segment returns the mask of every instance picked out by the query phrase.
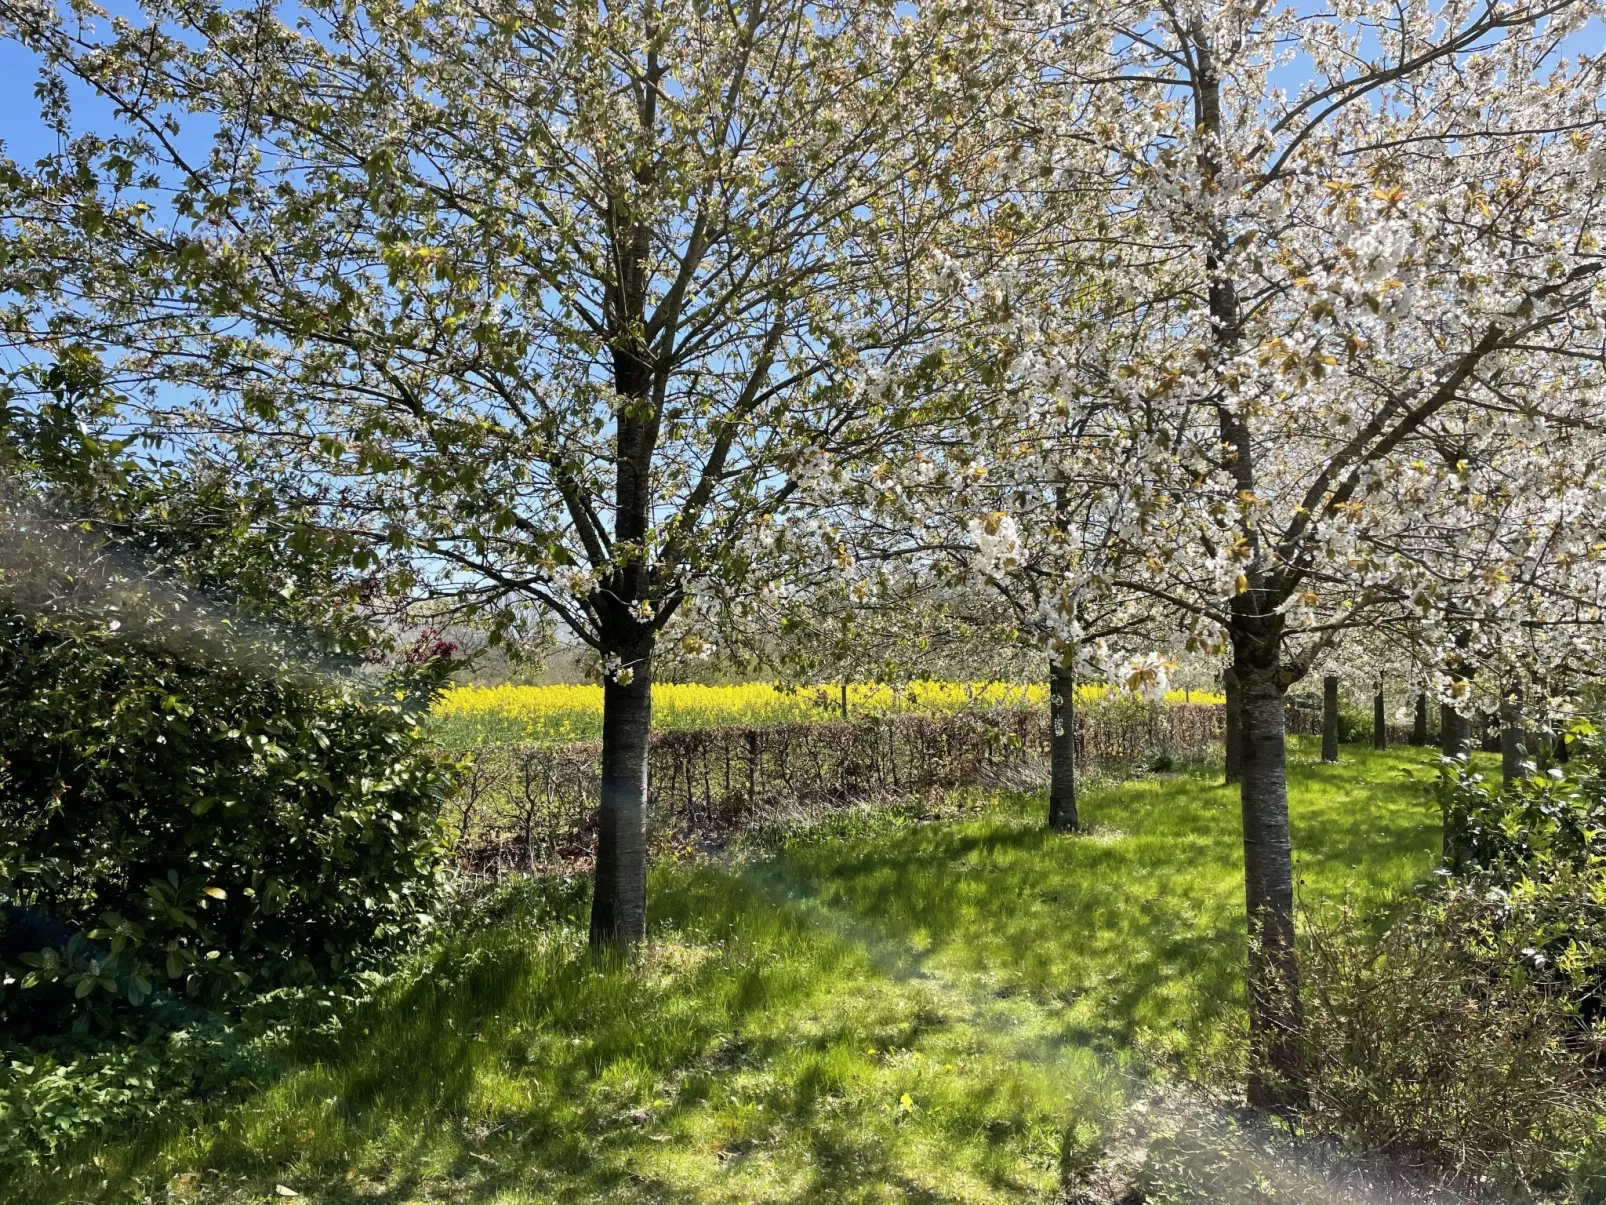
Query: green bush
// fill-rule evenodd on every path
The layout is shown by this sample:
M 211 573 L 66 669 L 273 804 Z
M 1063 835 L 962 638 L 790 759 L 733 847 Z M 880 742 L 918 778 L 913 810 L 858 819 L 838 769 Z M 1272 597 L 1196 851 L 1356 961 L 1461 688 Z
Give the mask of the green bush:
M 1471 1191 L 1528 1199 L 1559 1194 L 1571 1200 L 1600 1200 L 1606 1191 L 1606 1167 L 1599 1153 L 1606 1136 L 1606 1087 L 1590 1057 L 1606 1039 L 1606 1030 L 1583 1020 L 1573 978 L 1539 951 L 1557 912 L 1601 907 L 1575 884 L 1545 893 L 1503 897 L 1469 885 L 1451 884 L 1415 901 L 1378 935 L 1349 910 L 1307 928 L 1304 967 L 1312 1097 L 1311 1123 L 1419 1178 Z
M 1502 787 L 1468 768 L 1453 769 L 1443 785 L 1446 832 L 1450 834 L 1447 860 L 1458 881 L 1481 890 L 1527 925 L 1526 943 L 1554 974 L 1566 978 L 1585 1023 L 1606 1019 L 1606 754 L 1592 725 L 1580 721 L 1570 732 L 1571 761 L 1542 773 L 1532 773 Z
M 237 1015 L 197 1014 L 177 1028 L 152 1018 L 127 1018 L 120 1034 L 66 1034 L 27 1043 L 0 1042 L 0 1168 L 47 1163 L 119 1120 L 138 1118 L 144 1124 L 193 1102 L 196 1097 L 220 1098 L 245 1077 L 260 1086 L 293 1066 L 297 1059 L 332 1056 L 340 1031 L 387 978 L 364 972 L 338 984 L 277 990 L 253 997 Z
M 1404 901 L 1379 929 L 1346 909 L 1306 925 L 1304 967 L 1314 1122 L 1422 1176 L 1475 1191 L 1587 1201 L 1606 1201 L 1606 1009 L 1606 775 L 1599 746 L 1585 739 L 1568 767 L 1500 789 L 1466 766 L 1448 774 L 1443 805 L 1457 845 L 1438 882 Z M 1593 735 L 1582 725 L 1574 737 Z
M 1444 788 L 1448 827 L 1455 832 L 1460 870 L 1508 884 L 1526 876 L 1548 877 L 1562 867 L 1581 872 L 1606 861 L 1606 765 L 1592 725 L 1580 722 L 1570 732 L 1571 761 L 1542 773 L 1534 773 L 1503 786 L 1466 767 L 1453 770 Z
M 339 976 L 379 958 L 431 908 L 445 843 L 438 815 L 453 774 L 429 749 L 418 722 L 434 688 L 451 667 L 450 650 L 422 640 L 412 656 L 392 649 L 370 615 L 406 583 L 375 548 L 319 526 L 317 510 L 230 474 L 228 465 L 135 458 L 127 441 L 109 437 L 122 415 L 91 351 L 69 349 L 56 364 L 26 366 L 0 392 L 0 908 L 0 1020 L 15 1037 L 110 1027 L 131 1011 L 165 1010 L 171 1021 L 266 989 Z
M 0 897 L 12 905 L 1 1011 L 15 1024 L 36 1031 L 110 1023 L 113 1012 L 173 995 L 214 1005 L 241 991 L 307 982 L 369 964 L 429 910 L 444 844 L 439 815 L 451 775 L 422 741 L 413 707 L 337 680 L 266 675 L 13 614 L 0 617 L 0 860 Z M 23 950 L 28 926 L 56 940 Z
M 1341 695 L 1339 710 L 1339 738 L 1342 743 L 1370 742 L 1372 735 L 1373 717 L 1370 699 L 1366 700 L 1364 704 L 1356 702 Z

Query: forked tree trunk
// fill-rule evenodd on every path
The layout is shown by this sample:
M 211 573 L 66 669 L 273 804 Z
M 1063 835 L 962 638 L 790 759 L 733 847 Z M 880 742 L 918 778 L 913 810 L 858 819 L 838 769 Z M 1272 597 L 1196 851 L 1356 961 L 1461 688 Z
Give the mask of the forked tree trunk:
M 1374 692 L 1373 703 L 1373 729 L 1372 740 L 1373 748 L 1380 750 L 1387 748 L 1388 738 L 1383 684 L 1380 678 Z
M 1323 705 L 1321 761 L 1335 764 L 1339 758 L 1339 678 L 1334 675 L 1326 675 L 1323 681 Z
M 1287 803 L 1284 693 L 1275 664 L 1248 672 L 1241 668 L 1238 674 L 1245 725 L 1241 788 L 1249 945 L 1248 960 L 1250 1039 L 1249 1103 L 1257 1107 L 1279 1110 L 1299 1109 L 1304 1104 L 1303 1022 L 1295 939 L 1291 843 Z
M 1076 792 L 1075 741 L 1075 678 L 1073 670 L 1054 661 L 1050 668 L 1050 710 L 1051 774 L 1048 823 L 1051 829 L 1062 832 L 1073 832 L 1079 829 Z
M 1417 693 L 1415 704 L 1415 712 L 1411 739 L 1413 746 L 1427 746 L 1429 742 L 1428 701 L 1426 691 Z
M 590 941 L 594 950 L 617 951 L 644 940 L 646 929 L 646 830 L 651 719 L 651 654 L 634 661 L 631 680 L 625 684 L 605 679 L 604 690 L 601 783 Z
M 1223 671 L 1223 680 L 1225 700 L 1224 711 L 1224 781 L 1228 784 L 1240 782 L 1243 754 L 1243 733 L 1241 700 L 1236 672 L 1229 664 Z

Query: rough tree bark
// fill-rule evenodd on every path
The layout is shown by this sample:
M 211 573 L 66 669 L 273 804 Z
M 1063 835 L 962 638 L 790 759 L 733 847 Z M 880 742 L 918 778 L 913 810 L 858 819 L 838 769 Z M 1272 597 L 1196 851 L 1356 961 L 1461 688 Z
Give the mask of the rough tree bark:
M 1051 829 L 1062 832 L 1076 832 L 1079 828 L 1075 775 L 1075 682 L 1074 671 L 1054 661 L 1050 666 L 1051 774 L 1048 823 Z
M 1381 676 L 1374 691 L 1373 702 L 1373 727 L 1372 740 L 1373 748 L 1379 750 L 1386 749 L 1388 744 L 1387 725 L 1383 684 Z
M 1223 672 L 1225 702 L 1224 747 L 1224 781 L 1228 784 L 1240 782 L 1243 750 L 1242 713 L 1237 676 L 1230 664 Z
M 604 700 L 600 804 L 590 940 L 594 949 L 615 950 L 641 942 L 646 933 L 646 830 L 651 719 L 651 653 L 639 657 L 632 666 L 632 678 L 626 685 L 608 678 L 604 683 Z
M 1323 705 L 1321 761 L 1335 764 L 1339 758 L 1339 678 L 1335 675 L 1326 675 L 1323 680 Z
M 1280 1110 L 1300 1109 L 1305 1101 L 1300 980 L 1296 958 L 1291 847 L 1287 805 L 1284 689 L 1275 645 L 1267 663 L 1247 669 L 1240 661 L 1239 678 L 1245 724 L 1241 788 L 1245 860 L 1245 890 L 1249 932 L 1250 1068 L 1247 1088 L 1249 1102 L 1257 1107 Z
M 1275 572 L 1257 528 L 1250 524 L 1242 533 L 1250 551 L 1243 588 L 1230 602 L 1229 633 L 1240 701 L 1241 782 L 1248 945 L 1247 977 L 1250 1029 L 1250 1060 L 1246 1088 L 1252 1107 L 1297 1113 L 1307 1102 L 1300 983 L 1294 937 L 1293 882 L 1286 781 L 1284 673 L 1282 663 L 1283 617 L 1272 584 Z M 1220 76 L 1204 26 L 1196 20 L 1187 33 L 1192 44 L 1195 123 L 1205 136 L 1199 140 L 1201 174 L 1212 190 L 1222 165 L 1217 158 L 1224 128 Z M 1235 282 L 1226 269 L 1231 240 L 1224 226 L 1211 230 L 1206 255 L 1208 302 L 1218 351 L 1225 361 L 1240 352 L 1242 315 Z M 1247 420 L 1233 405 L 1221 404 L 1217 411 L 1221 444 L 1238 493 L 1253 497 L 1257 492 L 1255 446 Z
M 1429 718 L 1427 693 L 1423 691 L 1418 693 L 1416 697 L 1411 743 L 1416 746 L 1425 746 L 1430 743 L 1429 732 Z
M 654 573 L 648 562 L 648 536 L 653 516 L 653 462 L 660 433 L 666 368 L 643 341 L 652 232 L 645 222 L 630 219 L 629 204 L 621 200 L 609 205 L 614 224 L 615 275 L 606 290 L 604 312 L 609 326 L 614 387 L 621 401 L 615 412 L 613 566 L 591 598 L 604 654 L 618 660 L 618 670 L 605 673 L 601 780 L 590 936 L 591 947 L 600 953 L 620 952 L 644 940 L 646 929 L 646 831 L 651 715 L 652 656 L 656 629 L 643 606 L 653 601 Z M 656 91 L 647 88 L 640 120 L 644 129 L 655 129 Z M 637 184 L 651 183 L 651 165 L 637 167 Z M 658 608 L 666 615 L 670 609 L 658 598 Z

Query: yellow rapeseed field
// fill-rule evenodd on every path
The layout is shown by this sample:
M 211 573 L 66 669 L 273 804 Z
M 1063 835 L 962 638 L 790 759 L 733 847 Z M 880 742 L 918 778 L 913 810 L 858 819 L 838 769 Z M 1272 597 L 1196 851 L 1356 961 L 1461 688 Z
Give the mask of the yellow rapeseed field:
M 436 728 L 442 743 L 456 746 L 583 739 L 601 736 L 603 691 L 599 684 L 534 686 L 455 686 L 448 689 L 432 710 Z M 840 685 L 781 687 L 769 682 L 714 686 L 662 683 L 653 686 L 654 725 L 665 730 L 818 721 L 840 715 Z M 920 681 L 897 685 L 852 683 L 847 694 L 850 716 L 920 711 L 949 712 L 965 709 L 1047 705 L 1047 685 L 998 682 Z M 1221 702 L 1219 695 L 1177 690 L 1167 693 L 1167 702 Z M 1086 684 L 1078 689 L 1078 699 L 1090 702 L 1105 696 L 1108 687 Z

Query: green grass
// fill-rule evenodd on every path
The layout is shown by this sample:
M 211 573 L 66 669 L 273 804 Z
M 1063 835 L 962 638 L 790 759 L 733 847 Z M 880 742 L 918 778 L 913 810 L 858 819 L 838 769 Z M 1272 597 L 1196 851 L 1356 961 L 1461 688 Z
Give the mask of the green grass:
M 11 1200 L 274 1200 L 278 1184 L 321 1201 L 602 1202 L 1006 1202 L 1054 1200 L 1066 1159 L 1076 1159 L 1148 1060 L 1231 1058 L 1240 1032 L 1241 862 L 1235 792 L 1180 775 L 1090 790 L 1083 805 L 1092 833 L 1068 838 L 1043 832 L 1041 796 L 976 796 L 965 815 L 928 824 L 886 815 L 783 838 L 761 859 L 662 865 L 653 874 L 653 941 L 638 965 L 596 968 L 584 952 L 584 887 L 546 882 L 507 896 L 493 915 L 421 958 L 330 1042 L 308 1042 L 229 1101 L 195 1103 L 177 1117 L 76 1153 L 58 1172 L 30 1171 L 0 1194 Z M 1301 888 L 1309 899 L 1390 892 L 1422 876 L 1437 850 L 1437 815 L 1403 771 L 1432 765 L 1425 751 L 1346 751 L 1338 768 L 1293 757 L 1291 802 Z

